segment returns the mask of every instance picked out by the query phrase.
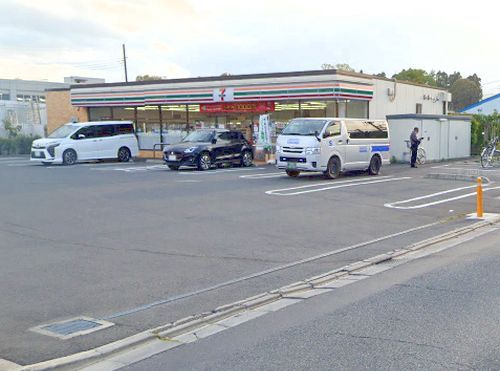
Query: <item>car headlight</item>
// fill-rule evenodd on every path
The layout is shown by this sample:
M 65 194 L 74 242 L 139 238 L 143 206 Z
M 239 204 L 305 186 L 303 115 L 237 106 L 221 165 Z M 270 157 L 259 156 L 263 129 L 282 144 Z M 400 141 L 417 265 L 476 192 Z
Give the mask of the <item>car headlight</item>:
M 47 151 L 50 155 L 51 157 L 55 157 L 55 147 L 59 146 L 60 144 L 58 143 L 56 144 L 54 144 L 47 146 Z
M 320 154 L 321 152 L 321 148 L 319 147 L 307 147 L 305 150 L 305 154 L 307 155 L 311 155 Z
M 198 148 L 196 147 L 191 147 L 186 149 L 185 148 L 184 153 L 192 153 Z

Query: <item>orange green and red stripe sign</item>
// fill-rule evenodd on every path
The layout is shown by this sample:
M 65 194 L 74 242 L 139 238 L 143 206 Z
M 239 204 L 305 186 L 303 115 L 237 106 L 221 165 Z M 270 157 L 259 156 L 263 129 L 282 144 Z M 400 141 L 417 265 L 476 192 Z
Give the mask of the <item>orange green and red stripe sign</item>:
M 170 89 L 166 86 L 162 87 L 157 85 L 153 87 L 147 86 L 141 89 L 127 90 L 125 86 L 112 91 L 110 88 L 79 88 L 71 90 L 71 105 L 88 107 L 105 106 L 139 106 L 169 104 L 183 104 L 210 103 L 220 101 L 216 98 L 222 88 L 208 88 Z M 225 88 L 225 90 L 231 89 L 232 94 L 231 101 L 272 101 L 295 100 L 342 99 L 365 100 L 371 100 L 373 96 L 373 86 L 364 84 L 336 82 L 327 82 L 325 83 L 300 83 L 244 86 Z

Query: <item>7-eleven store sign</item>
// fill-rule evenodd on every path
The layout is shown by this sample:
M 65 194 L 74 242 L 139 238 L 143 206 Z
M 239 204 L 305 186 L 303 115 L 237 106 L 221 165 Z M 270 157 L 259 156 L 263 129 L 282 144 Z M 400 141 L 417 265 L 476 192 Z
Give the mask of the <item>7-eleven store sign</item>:
M 213 101 L 216 102 L 230 102 L 234 100 L 234 89 L 232 88 L 218 88 L 213 90 Z

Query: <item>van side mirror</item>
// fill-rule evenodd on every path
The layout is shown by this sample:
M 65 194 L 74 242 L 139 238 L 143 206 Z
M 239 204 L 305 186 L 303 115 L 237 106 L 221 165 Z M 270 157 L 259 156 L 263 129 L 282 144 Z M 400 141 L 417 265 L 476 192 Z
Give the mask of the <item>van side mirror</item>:
M 84 139 L 87 137 L 83 134 L 78 134 L 77 139 Z
M 315 138 L 319 141 L 317 142 L 321 142 L 321 138 L 319 137 L 319 133 L 320 132 L 316 131 L 314 133 Z

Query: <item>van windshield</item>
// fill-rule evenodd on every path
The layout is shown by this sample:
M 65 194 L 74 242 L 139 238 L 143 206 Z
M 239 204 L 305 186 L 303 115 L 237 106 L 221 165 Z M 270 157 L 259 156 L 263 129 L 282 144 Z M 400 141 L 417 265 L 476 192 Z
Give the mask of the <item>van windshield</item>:
M 315 135 L 316 132 L 320 133 L 324 126 L 327 120 L 293 120 L 283 129 L 282 134 L 285 135 Z
M 65 138 L 71 134 L 77 129 L 80 127 L 76 125 L 64 125 L 53 131 L 49 136 L 48 134 L 48 138 Z

